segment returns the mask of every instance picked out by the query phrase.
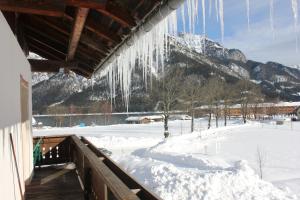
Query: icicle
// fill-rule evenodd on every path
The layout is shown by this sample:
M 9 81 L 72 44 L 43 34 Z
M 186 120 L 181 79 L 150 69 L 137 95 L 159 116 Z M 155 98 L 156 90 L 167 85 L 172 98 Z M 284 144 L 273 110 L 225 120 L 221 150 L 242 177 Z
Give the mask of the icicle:
M 219 13 L 220 19 L 221 35 L 221 40 L 223 44 L 224 38 L 224 13 L 223 0 L 219 0 Z
M 270 2 L 270 12 L 269 10 L 270 14 L 269 12 L 270 18 L 270 25 L 273 37 L 274 38 L 275 37 L 274 26 L 274 0 L 269 0 Z
M 248 26 L 248 30 L 250 30 L 250 0 L 246 0 L 247 14 L 247 20 Z
M 296 52 L 298 52 L 298 0 L 291 0 L 292 9 L 293 13 L 294 21 L 294 26 L 296 38 Z
M 206 11 L 205 4 L 205 0 L 202 0 L 202 12 L 203 26 L 203 33 L 205 36 L 206 32 Z
M 181 10 L 181 14 L 183 27 L 183 32 L 185 33 L 186 32 L 185 29 L 185 5 L 184 2 L 180 9 Z
M 212 0 L 209 0 L 209 19 L 211 17 L 212 11 Z
M 203 51 L 205 55 L 206 43 L 205 37 L 206 33 L 206 11 L 205 4 L 205 0 L 202 0 L 202 11 L 203 27 L 203 33 L 204 37 L 203 44 Z
M 219 21 L 219 9 L 218 0 L 215 0 L 215 10 L 217 22 Z

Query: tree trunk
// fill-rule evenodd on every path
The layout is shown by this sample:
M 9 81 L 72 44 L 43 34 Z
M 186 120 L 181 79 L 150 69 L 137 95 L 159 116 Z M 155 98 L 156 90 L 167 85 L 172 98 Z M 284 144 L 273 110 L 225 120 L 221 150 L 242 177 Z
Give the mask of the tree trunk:
M 192 113 L 191 126 L 191 132 L 194 132 L 194 110 L 192 107 Z
M 216 121 L 216 128 L 218 128 L 218 116 L 219 118 L 218 113 L 218 105 L 216 105 L 216 111 L 215 115 Z
M 225 103 L 224 112 L 224 126 L 227 126 L 227 106 Z
M 168 125 L 168 121 L 169 115 L 167 114 L 168 115 L 164 115 L 164 134 L 165 138 L 169 137 Z
M 208 129 L 210 129 L 211 125 L 211 114 L 212 116 L 211 110 L 209 114 L 208 125 Z

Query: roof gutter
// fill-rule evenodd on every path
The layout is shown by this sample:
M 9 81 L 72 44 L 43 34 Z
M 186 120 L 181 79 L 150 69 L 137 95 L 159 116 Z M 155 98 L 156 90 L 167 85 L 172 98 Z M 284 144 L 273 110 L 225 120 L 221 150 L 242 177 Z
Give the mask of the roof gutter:
M 104 60 L 100 62 L 96 68 L 95 73 L 99 72 L 100 71 L 105 71 L 109 64 L 113 62 L 116 57 L 121 54 L 125 51 L 131 46 L 132 46 L 134 42 L 134 38 L 136 38 L 136 36 L 141 36 L 148 32 L 157 24 L 162 20 L 167 17 L 170 13 L 178 8 L 185 0 L 167 0 L 160 4 L 159 4 L 147 15 L 145 17 L 142 21 L 136 28 L 133 32 L 133 33 L 129 35 L 118 45 L 114 48 L 111 52 Z

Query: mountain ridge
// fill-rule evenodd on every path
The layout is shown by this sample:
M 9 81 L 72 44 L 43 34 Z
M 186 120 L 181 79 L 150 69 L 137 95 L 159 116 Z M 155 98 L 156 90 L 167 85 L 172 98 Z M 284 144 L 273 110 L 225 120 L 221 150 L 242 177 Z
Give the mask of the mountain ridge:
M 243 52 L 237 49 L 228 49 L 216 42 L 200 35 L 180 34 L 176 37 L 170 37 L 170 57 L 166 63 L 166 68 L 169 69 L 176 67 L 185 67 L 188 73 L 195 73 L 207 78 L 217 73 L 227 81 L 233 83 L 241 79 L 249 79 L 254 83 L 260 86 L 269 99 L 279 99 L 287 101 L 300 101 L 300 69 L 287 66 L 274 62 L 263 63 L 247 59 Z M 87 79 L 72 73 L 68 75 L 61 72 L 55 74 L 33 73 L 33 109 L 35 113 L 43 113 L 50 105 L 59 103 L 66 105 L 76 104 L 83 105 L 87 105 L 92 102 L 106 100 L 110 97 L 110 92 L 107 86 L 106 78 L 96 74 L 90 79 Z M 148 111 L 154 108 L 155 102 L 149 98 L 148 91 L 143 83 L 142 72 L 137 69 L 133 75 L 131 101 L 130 105 L 131 111 Z M 123 107 L 118 105 L 117 111 L 123 111 Z M 122 96 L 118 92 L 117 96 Z

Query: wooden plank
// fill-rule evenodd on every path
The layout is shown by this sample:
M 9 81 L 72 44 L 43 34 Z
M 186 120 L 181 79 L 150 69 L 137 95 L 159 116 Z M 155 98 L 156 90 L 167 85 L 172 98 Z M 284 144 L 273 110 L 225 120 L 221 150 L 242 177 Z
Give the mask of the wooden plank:
M 70 62 L 54 60 L 44 60 L 32 59 L 28 59 L 28 60 L 31 65 L 31 70 L 34 72 L 43 72 L 41 71 L 47 72 L 47 68 L 49 70 L 53 69 L 66 68 L 72 69 L 74 68 L 78 68 L 78 62 Z
M 34 14 L 39 15 L 43 15 L 55 17 L 61 17 L 64 15 L 64 11 L 65 7 L 63 3 L 62 2 L 57 0 L 49 1 L 41 1 L 37 2 L 27 1 L 16 1 L 4 0 L 0 0 L 0 10 L 5 11 L 21 13 Z
M 49 167 L 37 168 L 34 171 L 34 176 L 30 184 L 26 188 L 25 194 L 26 200 L 54 200 L 65 199 L 80 200 L 84 200 L 83 190 L 81 188 L 75 170 L 69 170 L 53 166 L 47 166 Z M 47 182 L 43 181 L 46 177 L 55 177 L 51 179 L 48 178 Z
M 129 12 L 124 9 L 110 3 L 107 3 L 105 8 L 99 9 L 97 9 L 97 11 L 106 16 L 111 18 L 120 24 L 124 27 L 128 27 L 130 28 L 136 26 L 135 20 L 134 19 Z
M 106 0 L 65 0 L 65 4 L 76 7 L 80 7 L 94 9 L 106 16 L 111 18 L 115 21 L 122 25 L 124 27 L 134 27 L 136 24 L 134 18 L 124 9 L 118 6 L 113 4 Z
M 136 200 L 140 199 L 115 175 L 112 171 L 108 169 L 106 165 L 100 160 L 98 158 L 84 143 L 80 141 L 80 139 L 76 136 L 71 136 L 72 142 L 74 142 L 76 148 L 78 148 L 78 151 L 82 152 L 82 153 L 88 161 L 92 170 L 95 174 L 93 174 L 93 176 L 97 176 L 97 178 L 102 179 L 107 186 L 113 194 L 116 199 Z
M 62 58 L 42 48 L 38 45 L 32 43 L 28 43 L 29 49 L 31 51 L 37 54 L 46 59 L 52 59 L 61 60 Z
M 89 9 L 87 8 L 78 8 L 75 21 L 74 22 L 73 28 L 70 39 L 68 51 L 66 59 L 67 61 L 72 60 L 73 60 L 76 52 L 77 46 L 78 46 L 81 34 L 84 27 L 85 22 L 88 15 Z
M 104 158 L 103 162 L 109 169 L 115 173 L 117 177 L 121 180 L 134 192 L 142 199 L 152 200 L 156 200 L 161 199 L 156 195 L 154 194 L 149 191 L 142 185 L 131 176 L 122 169 L 109 157 L 104 154 L 95 146 L 89 141 L 86 138 L 82 137 L 82 142 L 87 145 L 87 147 L 91 149 L 98 157 L 100 157 Z
M 106 4 L 107 0 L 65 0 L 65 3 L 70 6 L 79 7 L 94 9 L 104 9 Z
M 112 32 L 108 31 L 108 29 L 107 27 L 103 27 L 98 21 L 98 23 L 93 20 L 93 19 L 90 18 L 86 20 L 85 27 L 88 30 L 94 33 L 99 37 L 107 41 L 112 42 L 115 44 L 121 41 L 121 39 L 119 36 Z M 74 21 L 73 17 L 69 16 L 70 15 L 65 15 L 65 19 L 69 20 L 70 21 Z

